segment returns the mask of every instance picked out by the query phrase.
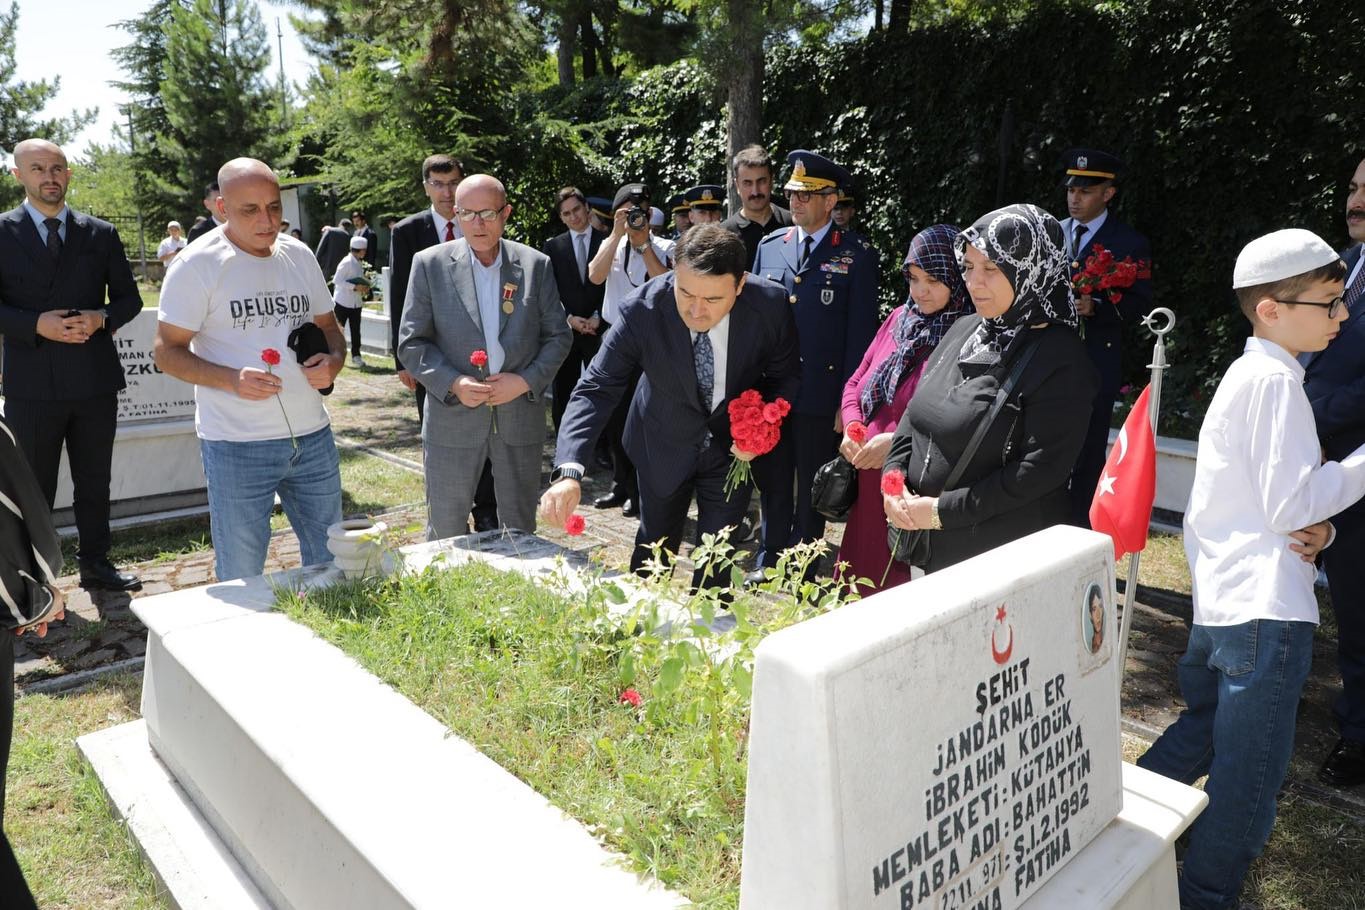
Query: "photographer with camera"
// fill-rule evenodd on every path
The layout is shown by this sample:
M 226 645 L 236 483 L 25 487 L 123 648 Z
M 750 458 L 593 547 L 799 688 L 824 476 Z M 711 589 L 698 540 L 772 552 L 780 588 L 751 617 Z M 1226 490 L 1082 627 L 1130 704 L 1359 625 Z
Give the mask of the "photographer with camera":
M 589 267 L 589 280 L 595 284 L 605 284 L 601 310 L 591 322 L 600 336 L 605 336 L 610 325 L 617 320 L 621 302 L 651 279 L 664 274 L 671 268 L 672 240 L 654 236 L 650 229 L 650 196 L 648 188 L 642 183 L 631 183 L 621 187 L 615 195 L 612 206 L 613 220 L 611 233 L 601 244 Z M 604 437 L 611 446 L 613 465 L 613 483 L 610 493 L 593 501 L 596 508 L 603 509 L 621 506 L 628 517 L 637 516 L 639 508 L 635 470 L 621 443 L 626 413 L 633 395 L 635 378 L 630 385 L 604 431 Z

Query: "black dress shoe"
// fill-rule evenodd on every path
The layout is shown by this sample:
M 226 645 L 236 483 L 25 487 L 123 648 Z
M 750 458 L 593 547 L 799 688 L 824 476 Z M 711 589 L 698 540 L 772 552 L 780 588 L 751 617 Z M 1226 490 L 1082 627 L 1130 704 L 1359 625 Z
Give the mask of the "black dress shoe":
M 1339 739 L 1335 746 L 1319 770 L 1319 778 L 1326 783 L 1338 787 L 1351 787 L 1365 783 L 1365 742 L 1343 739 Z
M 630 518 L 638 517 L 640 512 L 638 500 L 638 496 L 626 499 L 622 507 L 622 512 L 623 516 Z
M 618 491 L 614 490 L 607 494 L 597 498 L 592 502 L 595 509 L 605 509 L 612 508 L 624 505 L 628 501 L 628 497 Z
M 108 559 L 80 561 L 80 587 L 118 591 L 136 591 L 141 589 L 142 584 L 139 578 L 133 575 L 120 572 Z
M 473 522 L 474 528 L 474 533 L 480 533 L 488 531 L 496 530 L 500 527 L 497 518 L 475 517 Z

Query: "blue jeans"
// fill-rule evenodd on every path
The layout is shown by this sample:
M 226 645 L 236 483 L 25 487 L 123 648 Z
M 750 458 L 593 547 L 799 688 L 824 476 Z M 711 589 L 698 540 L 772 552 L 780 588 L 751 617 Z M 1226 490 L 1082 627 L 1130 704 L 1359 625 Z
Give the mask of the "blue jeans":
M 1187 651 L 1178 664 L 1179 686 L 1188 707 L 1138 761 L 1138 766 L 1190 785 L 1206 773 L 1209 805 L 1191 826 L 1179 887 L 1182 910 L 1220 910 L 1236 906 L 1245 874 L 1268 840 L 1276 816 L 1276 796 L 1286 774 L 1293 747 L 1298 699 L 1310 669 L 1314 623 L 1261 619 L 1231 626 L 1192 626 Z
M 270 519 L 276 492 L 299 542 L 304 566 L 331 561 L 327 545 L 327 527 L 341 519 L 341 489 L 338 456 L 330 427 L 299 437 L 297 451 L 289 438 L 243 442 L 200 440 L 208 491 L 216 575 L 222 581 L 262 574 L 269 545 Z

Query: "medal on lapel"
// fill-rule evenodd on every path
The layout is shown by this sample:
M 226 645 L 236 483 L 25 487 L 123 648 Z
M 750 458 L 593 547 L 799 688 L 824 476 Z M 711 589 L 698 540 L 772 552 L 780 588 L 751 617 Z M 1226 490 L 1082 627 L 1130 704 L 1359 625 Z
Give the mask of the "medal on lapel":
M 832 304 L 834 300 L 834 293 L 833 288 L 822 288 L 820 296 L 822 304 L 827 306 Z
M 514 312 L 515 307 L 513 299 L 517 289 L 517 284 L 509 282 L 504 284 L 502 290 L 502 309 L 505 314 L 510 315 Z

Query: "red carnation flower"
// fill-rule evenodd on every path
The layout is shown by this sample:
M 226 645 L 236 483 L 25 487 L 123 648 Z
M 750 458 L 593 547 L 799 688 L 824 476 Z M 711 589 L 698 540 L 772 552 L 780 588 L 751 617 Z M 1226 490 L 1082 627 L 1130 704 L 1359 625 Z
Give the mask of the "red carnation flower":
M 571 536 L 577 536 L 583 534 L 585 527 L 585 520 L 581 514 L 573 513 L 568 518 L 565 525 L 565 532 Z
M 478 349 L 471 353 L 469 360 L 471 364 L 477 368 L 484 368 L 488 363 L 488 355 L 486 350 Z
M 1110 299 L 1112 303 L 1117 304 L 1122 301 L 1123 294 L 1118 291 L 1111 291 L 1109 295 Z
M 618 701 L 622 704 L 626 704 L 636 708 L 640 706 L 642 702 L 642 698 L 639 692 L 633 688 L 628 688 L 621 692 Z
M 861 445 L 866 441 L 868 431 L 866 425 L 859 421 L 855 421 L 848 424 L 846 428 L 846 434 L 852 441 Z
M 902 495 L 905 489 L 905 478 L 903 472 L 895 468 L 884 473 L 881 483 L 881 490 L 885 495 L 892 496 L 898 496 Z
M 261 353 L 261 360 L 269 366 L 279 365 L 281 361 L 281 356 L 278 350 L 271 348 L 264 348 Z

